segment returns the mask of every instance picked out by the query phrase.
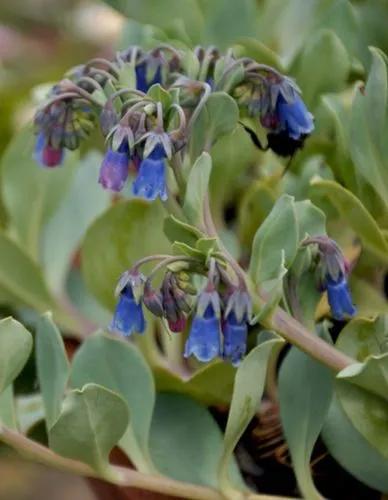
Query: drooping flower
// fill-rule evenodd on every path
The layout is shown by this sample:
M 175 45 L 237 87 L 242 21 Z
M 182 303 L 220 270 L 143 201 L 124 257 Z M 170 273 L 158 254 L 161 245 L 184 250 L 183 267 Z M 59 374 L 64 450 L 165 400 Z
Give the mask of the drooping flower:
M 193 320 L 188 338 L 185 347 L 184 356 L 187 357 L 194 355 L 200 362 L 208 362 L 221 354 L 220 337 L 220 320 L 216 314 L 212 303 L 209 303 L 203 315 L 197 313 Z
M 307 109 L 300 95 L 296 84 L 291 80 L 286 77 L 280 82 L 270 85 L 268 89 L 268 95 L 264 97 L 265 108 L 261 120 L 262 125 L 269 130 L 267 137 L 268 141 L 268 147 L 281 156 L 290 156 L 298 149 L 302 147 L 305 139 L 314 129 L 313 115 Z
M 187 300 L 186 294 L 178 287 L 176 278 L 174 274 L 168 271 L 163 281 L 162 288 L 162 299 L 164 316 L 167 320 L 170 330 L 175 333 L 182 332 L 186 327 L 187 322 L 186 315 L 190 310 L 190 306 Z
M 326 281 L 326 288 L 328 297 L 328 301 L 330 306 L 333 317 L 338 320 L 343 320 L 345 316 L 354 316 L 356 312 L 356 308 L 353 305 L 345 274 L 341 274 L 336 281 L 327 276 Z
M 320 258 L 318 269 L 319 286 L 322 291 L 326 290 L 330 307 L 332 314 L 335 319 L 342 320 L 346 316 L 353 317 L 356 313 L 356 309 L 352 302 L 350 291 L 347 282 L 347 276 L 349 272 L 349 267 L 339 246 L 333 239 L 324 235 L 308 238 L 304 241 L 303 245 L 317 244 Z
M 289 137 L 296 140 L 311 133 L 314 129 L 313 116 L 307 109 L 299 94 L 295 94 L 293 101 L 287 101 L 280 91 L 276 105 L 276 113 L 280 123 L 281 130 L 286 132 Z
M 129 169 L 130 153 L 128 143 L 123 141 L 116 152 L 110 148 L 107 151 L 104 157 L 100 170 L 98 182 L 106 189 L 118 192 L 123 189 L 129 173 Z
M 133 333 L 144 333 L 146 325 L 141 302 L 137 302 L 135 299 L 132 288 L 129 283 L 120 291 L 119 299 L 110 327 L 110 331 L 116 331 L 125 336 L 129 336 Z
M 236 367 L 239 365 L 246 352 L 247 346 L 247 335 L 248 331 L 246 317 L 239 321 L 233 311 L 227 316 L 222 329 L 224 338 L 223 349 L 223 358 L 231 361 L 232 365 Z
M 64 157 L 64 153 L 62 148 L 55 148 L 50 145 L 47 141 L 45 136 L 43 132 L 40 132 L 37 137 L 35 148 L 34 155 L 35 160 L 42 166 L 52 168 L 61 165 Z
M 152 78 L 148 79 L 148 75 L 149 69 L 146 60 L 136 66 L 135 70 L 136 76 L 136 88 L 141 91 L 145 93 L 148 91 L 151 86 L 157 83 L 161 83 L 161 65 L 159 64 L 154 68 L 154 73 Z
M 150 155 L 141 161 L 138 174 L 133 184 L 132 190 L 134 195 L 141 197 L 147 200 L 152 201 L 159 197 L 164 201 L 167 199 L 166 174 L 166 167 L 165 162 L 166 154 L 162 145 L 158 144 L 150 154 Z

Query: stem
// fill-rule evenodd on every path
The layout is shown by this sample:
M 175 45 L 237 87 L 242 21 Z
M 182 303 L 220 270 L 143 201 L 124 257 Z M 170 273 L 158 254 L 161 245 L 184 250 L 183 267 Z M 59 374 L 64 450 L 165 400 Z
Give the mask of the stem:
M 133 487 L 145 490 L 154 491 L 178 497 L 203 500 L 222 500 L 225 498 L 215 489 L 174 480 L 163 476 L 154 475 L 142 473 L 128 468 L 117 466 L 111 466 L 108 474 L 104 479 L 114 484 L 125 487 Z M 83 476 L 100 478 L 101 476 L 88 465 L 79 461 L 63 457 L 59 455 L 42 445 L 29 439 L 21 434 L 5 427 L 0 426 L 0 440 L 7 444 L 18 451 L 23 455 L 37 462 L 66 471 L 74 473 Z
M 191 257 L 187 256 L 169 256 L 163 260 L 153 268 L 150 274 L 148 275 L 147 280 L 151 281 L 158 271 L 164 267 L 172 263 L 177 262 L 183 261 L 184 262 L 197 262 L 197 260 Z
M 156 254 L 154 255 L 153 255 L 142 258 L 135 262 L 131 269 L 135 269 L 146 263 L 156 260 L 162 260 L 166 259 L 170 257 L 170 255 L 164 254 Z

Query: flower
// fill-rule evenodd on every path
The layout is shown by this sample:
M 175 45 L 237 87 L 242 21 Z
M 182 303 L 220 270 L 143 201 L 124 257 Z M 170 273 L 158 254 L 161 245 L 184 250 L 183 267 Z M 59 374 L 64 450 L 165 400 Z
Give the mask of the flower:
M 147 62 L 145 61 L 136 66 L 135 70 L 136 74 L 136 88 L 141 91 L 145 93 L 148 91 L 151 86 L 157 83 L 161 83 L 161 66 L 159 63 L 157 66 L 153 77 L 147 82 Z
M 307 109 L 299 94 L 294 93 L 294 97 L 292 101 L 289 101 L 284 98 L 281 92 L 279 92 L 276 104 L 276 112 L 280 125 L 280 129 L 286 132 L 291 139 L 297 140 L 303 138 L 303 136 L 309 135 L 314 129 L 313 116 Z
M 184 356 L 187 358 L 193 354 L 200 362 L 207 362 L 220 355 L 221 354 L 220 339 L 220 321 L 216 314 L 212 304 L 209 303 L 203 315 L 196 315 L 193 320 L 188 338 L 185 345 Z
M 43 132 L 40 132 L 37 137 L 35 148 L 34 157 L 36 161 L 45 167 L 55 167 L 62 164 L 64 155 L 62 148 L 55 148 L 48 144 L 45 136 Z
M 340 248 L 334 240 L 325 235 L 306 238 L 303 243 L 304 246 L 312 244 L 316 244 L 318 248 L 320 260 L 317 270 L 318 271 L 319 287 L 322 291 L 327 290 L 328 300 L 332 314 L 335 319 L 342 320 L 346 314 L 351 317 L 355 315 L 356 309 L 352 302 L 350 291 L 347 282 L 347 276 L 350 270 L 348 265 Z
M 118 192 L 122 190 L 129 174 L 129 164 L 130 156 L 128 142 L 123 141 L 116 152 L 110 148 L 109 148 L 104 157 L 100 170 L 98 182 L 106 189 Z
M 297 149 L 302 148 L 306 138 L 314 129 L 313 115 L 309 112 L 300 96 L 298 88 L 294 82 L 287 77 L 280 82 L 269 85 L 267 94 L 263 97 L 263 113 L 261 119 L 262 125 L 270 131 L 267 135 L 268 147 L 281 156 L 291 156 Z
M 117 304 L 113 319 L 109 328 L 112 331 L 117 331 L 125 336 L 129 336 L 134 332 L 143 333 L 146 325 L 141 303 L 136 302 L 131 285 L 128 285 L 121 290 L 118 304 Z
M 167 199 L 167 194 L 165 164 L 165 159 L 166 155 L 163 147 L 159 143 L 153 150 L 148 157 L 144 158 L 140 164 L 138 175 L 133 184 L 132 190 L 134 195 L 141 197 L 147 200 L 152 201 L 159 197 L 164 201 Z
M 346 314 L 351 317 L 355 315 L 356 309 L 353 304 L 348 286 L 346 276 L 341 273 L 336 281 L 329 276 L 326 277 L 326 288 L 328 297 L 328 301 L 334 318 L 338 320 L 342 320 Z
M 246 318 L 244 318 L 240 321 L 238 321 L 233 311 L 227 317 L 223 325 L 222 331 L 224 336 L 223 353 L 223 358 L 230 360 L 233 366 L 237 367 L 241 361 L 246 352 L 247 344 L 247 325 Z

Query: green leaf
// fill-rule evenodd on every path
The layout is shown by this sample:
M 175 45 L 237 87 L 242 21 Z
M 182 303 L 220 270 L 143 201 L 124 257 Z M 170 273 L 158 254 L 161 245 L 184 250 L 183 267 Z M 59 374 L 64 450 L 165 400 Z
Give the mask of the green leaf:
M 38 260 L 41 233 L 45 223 L 55 211 L 66 191 L 73 174 L 73 167 L 78 157 L 76 154 L 67 154 L 63 166 L 55 169 L 47 169 L 40 167 L 33 158 L 33 149 L 34 137 L 31 127 L 26 127 L 14 137 L 1 159 L 2 185 L 2 196 L 10 221 L 10 230 L 23 248 L 34 260 Z
M 388 315 L 381 315 L 373 319 L 355 318 L 344 327 L 339 336 L 336 343 L 336 347 L 347 354 L 351 357 L 361 362 L 371 355 L 376 355 L 383 354 L 388 351 Z
M 301 201 L 295 202 L 296 220 L 297 218 L 299 229 L 299 238 L 301 242 L 306 236 L 326 235 L 326 216 L 324 212 L 317 207 L 309 200 Z
M 297 80 L 304 92 L 303 97 L 306 102 L 311 105 L 316 104 L 321 94 L 331 92 L 335 92 L 343 89 L 345 85 L 351 66 L 350 58 L 343 44 L 338 36 L 332 30 L 322 29 L 314 33 L 306 42 L 298 65 Z
M 284 341 L 278 337 L 273 339 L 265 341 L 254 348 L 245 358 L 237 370 L 234 386 L 232 399 L 225 433 L 223 450 L 219 465 L 219 480 L 221 488 L 224 493 L 234 489 L 231 479 L 228 474 L 228 466 L 234 449 L 243 433 L 252 419 L 260 404 L 264 388 L 268 361 L 274 350 L 280 348 Z
M 333 376 L 329 369 L 316 361 L 295 347 L 292 347 L 282 364 L 279 375 L 279 389 L 280 411 L 283 430 L 290 452 L 294 469 L 300 490 L 304 497 L 312 500 L 323 498 L 316 489 L 312 478 L 310 464 L 311 454 L 315 443 L 321 430 L 330 405 L 333 391 Z
M 13 388 L 12 384 L 10 384 L 3 391 L 0 395 L 0 425 L 3 424 L 9 428 L 17 430 L 17 425 L 14 399 Z
M 261 284 L 266 281 L 276 279 L 279 273 L 279 268 L 281 267 L 284 253 L 284 264 L 286 268 L 291 264 L 296 255 L 299 239 L 299 234 L 296 216 L 295 205 L 293 197 L 284 194 L 276 203 L 268 216 L 256 232 L 253 243 L 249 272 L 253 280 L 257 284 Z
M 117 443 L 127 428 L 129 416 L 127 405 L 121 397 L 106 388 L 93 384 L 87 384 L 80 390 L 70 391 L 63 404 L 63 408 L 59 418 L 49 432 L 49 444 L 51 449 L 62 456 L 82 461 L 88 464 L 102 475 L 106 474 L 109 464 L 109 454 L 111 450 Z
M 384 238 L 382 233 L 376 222 L 357 197 L 339 184 L 333 181 L 327 180 L 314 180 L 312 183 L 312 194 L 319 194 L 327 197 L 339 213 L 362 240 L 363 244 L 378 257 L 388 263 L 388 244 Z
M 225 50 L 241 36 L 255 36 L 256 32 L 256 20 L 257 8 L 254 0 L 241 0 L 238 2 L 229 2 L 226 7 L 224 0 L 199 0 L 199 4 L 204 15 L 205 23 L 204 22 L 203 44 L 216 44 L 220 49 Z
M 171 394 L 158 394 L 151 428 L 150 449 L 154 462 L 161 473 L 178 480 L 217 488 L 217 468 L 222 450 L 222 434 L 217 424 L 206 408 L 200 405 L 185 395 Z M 241 484 L 242 482 L 236 463 L 232 461 L 230 471 L 234 478 Z
M 233 386 L 236 369 L 232 366 L 222 361 L 217 361 L 210 364 L 204 365 L 189 378 L 184 380 L 172 372 L 161 366 L 154 367 L 153 371 L 155 380 L 157 392 L 175 392 L 184 394 L 206 405 L 229 405 L 232 396 Z
M 369 356 L 364 363 L 355 363 L 342 370 L 337 374 L 337 378 L 339 379 L 348 381 L 388 401 L 388 351 L 387 353 L 379 356 Z
M 337 341 L 337 346 L 350 355 L 355 355 L 358 359 L 362 358 L 365 362 L 352 365 L 338 374 L 335 386 L 339 404 L 354 427 L 383 457 L 388 458 L 388 422 L 386 416 L 388 411 L 387 366 L 388 355 L 387 334 L 387 316 L 382 316 L 371 321 L 360 319 L 352 320 L 343 331 Z
M 44 420 L 45 416 L 45 410 L 42 395 L 39 393 L 30 395 L 22 396 L 18 396 L 16 400 L 16 408 L 17 420 L 19 429 L 22 433 L 27 434 L 35 425 Z
M 41 270 L 21 248 L 3 233 L 0 232 L 0 259 L 2 264 L 0 270 L 0 286 L 7 291 L 11 303 L 27 305 L 37 310 L 42 312 L 53 307 L 53 302 L 42 276 Z
M 163 107 L 163 111 L 166 113 L 171 105 L 172 103 L 172 98 L 170 94 L 166 90 L 162 88 L 160 84 L 153 84 L 149 89 L 147 93 L 147 95 L 151 97 L 155 102 L 161 102 Z
M 122 272 L 134 264 L 136 260 L 154 253 L 167 253 L 170 248 L 167 240 L 162 231 L 164 214 L 159 202 L 147 203 L 141 200 L 131 200 L 124 202 L 120 202 L 113 206 L 95 221 L 88 229 L 82 247 L 82 271 L 87 285 L 90 290 L 102 304 L 109 308 L 113 308 L 115 301 L 113 292 L 118 279 Z
M 155 396 L 154 382 L 148 366 L 139 352 L 134 345 L 108 335 L 97 333 L 86 340 L 74 357 L 71 374 L 71 386 L 79 388 L 88 383 L 96 383 L 113 391 L 121 396 L 127 404 L 130 412 L 130 422 L 119 444 L 139 469 L 148 472 L 153 467 L 149 460 L 148 447 L 148 441 Z
M 79 162 L 70 187 L 66 194 L 62 199 L 57 209 L 47 222 L 44 228 L 42 246 L 42 258 L 44 270 L 51 288 L 57 292 L 63 289 L 66 276 L 70 266 L 72 256 L 77 249 L 84 234 L 89 225 L 107 208 L 110 202 L 110 194 L 102 189 L 98 182 L 98 172 L 102 158 L 98 152 L 90 152 L 83 160 Z
M 200 42 L 201 37 L 200 35 L 203 25 L 203 18 L 201 10 L 198 4 L 195 0 L 166 0 L 162 3 L 154 0 L 103 0 L 109 5 L 128 17 L 141 23 L 154 25 L 163 29 L 170 29 L 177 26 L 181 26 L 184 31 L 190 36 L 192 43 Z
M 62 338 L 60 333 L 53 321 L 50 313 L 45 313 L 38 321 L 36 333 L 36 357 L 37 373 L 40 387 L 44 403 L 47 428 L 50 429 L 57 419 L 59 415 L 62 401 L 67 383 L 69 374 L 69 366 Z
M 203 208 L 205 196 L 208 192 L 208 186 L 212 165 L 212 161 L 210 155 L 204 151 L 197 159 L 191 169 L 187 181 L 187 186 L 183 208 L 184 211 L 190 221 L 194 224 L 203 224 Z
M 234 99 L 224 92 L 213 92 L 210 95 L 195 122 L 193 128 L 190 141 L 190 155 L 192 159 L 196 159 L 204 150 L 209 150 L 212 145 L 221 137 L 232 132 L 237 125 L 239 117 L 239 112 L 238 107 Z
M 322 438 L 330 453 L 341 466 L 359 480 L 371 487 L 388 494 L 388 459 L 383 457 L 376 448 L 372 447 L 369 443 L 354 427 L 343 411 L 337 399 L 334 398 L 330 407 L 322 432 Z
M 252 245 L 252 241 L 258 228 L 269 214 L 277 198 L 277 194 L 269 180 L 264 179 L 262 180 L 258 180 L 252 183 L 243 195 L 239 209 L 238 218 L 239 222 L 238 226 L 239 234 L 243 244 L 248 248 Z
M 33 340 L 29 331 L 20 323 L 12 318 L 8 317 L 0 321 L 0 394 L 14 380 L 21 371 L 28 359 L 32 349 Z
M 372 65 L 364 92 L 357 91 L 352 107 L 349 140 L 350 153 L 356 168 L 356 173 L 374 188 L 384 202 L 388 199 L 387 150 L 386 144 L 387 122 L 386 114 L 387 96 L 387 70 L 386 63 L 382 54 L 378 49 L 371 49 L 372 55 Z
M 163 229 L 165 234 L 171 243 L 177 242 L 182 242 L 193 248 L 196 244 L 197 240 L 203 236 L 201 232 L 194 226 L 193 226 L 181 221 L 172 215 L 169 215 L 164 221 Z

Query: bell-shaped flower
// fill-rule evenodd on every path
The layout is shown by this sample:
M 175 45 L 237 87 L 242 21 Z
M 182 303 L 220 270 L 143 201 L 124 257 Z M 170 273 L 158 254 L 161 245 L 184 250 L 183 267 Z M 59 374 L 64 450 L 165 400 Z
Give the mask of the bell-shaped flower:
M 162 145 L 158 144 L 149 155 L 141 161 L 138 174 L 132 186 L 133 194 L 153 202 L 157 197 L 164 201 L 167 199 L 166 170 L 165 160 L 166 156 L 165 151 Z
M 355 315 L 356 309 L 353 305 L 346 277 L 345 275 L 341 274 L 335 281 L 327 275 L 326 280 L 326 287 L 328 300 L 333 317 L 338 320 L 343 320 L 345 316 L 351 317 Z
M 110 148 L 106 151 L 100 170 L 98 182 L 106 189 L 118 192 L 122 190 L 129 174 L 129 168 L 130 154 L 129 147 L 127 142 L 123 142 L 116 151 Z
M 227 317 L 222 328 L 224 338 L 223 347 L 223 358 L 229 360 L 233 366 L 237 367 L 245 355 L 247 347 L 247 334 L 248 330 L 246 318 L 243 318 L 240 322 L 236 317 L 235 313 L 232 311 Z
M 184 356 L 187 357 L 194 355 L 200 362 L 208 362 L 221 354 L 220 335 L 220 320 L 217 316 L 213 307 L 212 303 L 209 303 L 203 315 L 196 314 L 193 320 L 188 338 L 185 347 Z
M 146 325 L 141 302 L 136 302 L 131 286 L 128 285 L 122 289 L 120 293 L 119 298 L 109 330 L 118 332 L 125 336 L 129 336 L 133 333 L 144 333 Z

